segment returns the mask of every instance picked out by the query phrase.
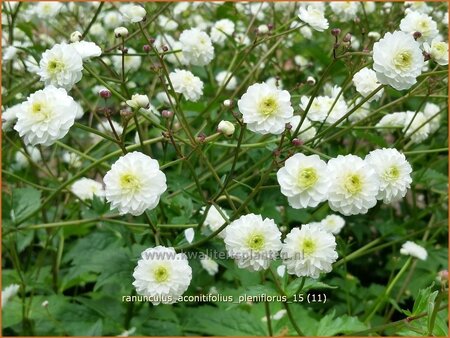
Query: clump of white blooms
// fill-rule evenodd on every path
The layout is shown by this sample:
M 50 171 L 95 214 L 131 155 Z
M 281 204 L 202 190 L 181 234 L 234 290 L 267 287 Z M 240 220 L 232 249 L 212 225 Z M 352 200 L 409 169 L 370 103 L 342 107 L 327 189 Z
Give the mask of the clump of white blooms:
M 432 131 L 431 127 L 436 127 L 436 122 L 431 123 L 429 120 L 432 116 L 426 115 L 420 111 L 416 112 L 410 111 L 404 112 L 397 112 L 385 115 L 376 125 L 378 127 L 397 128 L 401 128 L 402 132 L 404 133 L 405 137 L 409 137 L 413 143 L 419 143 L 427 139 Z
M 361 94 L 364 98 L 368 96 L 380 86 L 380 83 L 377 78 L 375 71 L 366 67 L 354 74 L 353 78 L 353 82 L 355 86 L 357 92 Z M 382 97 L 384 89 L 381 89 L 367 101 L 369 102 L 376 101 Z
M 325 17 L 324 12 L 324 8 L 313 4 L 307 4 L 309 5 L 300 6 L 298 15 L 299 19 L 312 27 L 313 29 L 321 32 L 328 29 L 329 25 L 328 21 Z
M 111 126 L 111 123 L 118 136 L 121 136 L 123 132 L 123 127 L 117 122 L 113 120 L 112 119 L 110 124 L 107 119 L 102 119 L 96 126 L 97 130 L 101 132 L 106 133 L 110 135 L 113 135 L 113 130 Z M 97 140 L 101 140 L 101 138 L 96 135 L 93 137 Z
M 30 163 L 30 161 L 33 162 L 37 163 L 41 161 L 42 157 L 40 151 L 35 147 L 30 146 L 26 146 L 26 148 L 27 156 L 26 156 L 24 151 L 20 150 L 16 152 L 14 157 L 15 163 L 15 168 L 20 170 L 20 169 L 28 167 Z
M 426 14 L 413 11 L 408 11 L 407 15 L 402 19 L 400 23 L 400 27 L 401 31 L 408 33 L 412 35 L 417 32 L 421 35 L 418 39 L 418 41 L 423 42 L 429 42 L 438 35 L 437 24 L 430 16 Z
M 175 69 L 175 71 L 170 73 L 169 77 L 172 84 L 175 92 L 183 94 L 186 99 L 194 102 L 198 101 L 203 94 L 203 83 L 200 78 L 196 76 L 189 71 L 185 70 Z
M 143 21 L 146 15 L 146 11 L 145 10 L 142 6 L 131 4 L 127 4 L 120 6 L 120 11 L 123 17 L 123 20 L 126 21 L 133 23 L 137 23 Z
M 222 19 L 217 21 L 211 29 L 211 34 L 210 32 L 212 42 L 219 44 L 217 45 L 223 46 L 225 41 L 229 37 L 231 37 L 235 30 L 235 25 L 231 20 L 227 19 Z
M 167 190 L 166 181 L 166 177 L 163 172 L 159 170 L 159 166 L 158 162 L 150 157 L 139 152 L 131 152 L 119 158 L 112 166 L 103 179 L 105 186 L 105 195 L 108 202 L 111 203 L 111 209 L 118 209 L 121 215 L 128 213 L 137 216 L 145 212 L 145 210 L 154 208 L 158 205 L 161 195 Z
M 63 6 L 63 2 L 51 1 L 41 1 L 36 3 L 34 8 L 34 12 L 38 18 L 43 19 L 50 19 L 55 17 L 61 10 Z
M 345 225 L 345 219 L 340 216 L 335 214 L 331 214 L 321 220 L 320 224 L 324 230 L 328 231 L 335 235 L 339 234 L 342 229 Z
M 7 303 L 15 296 L 16 296 L 20 288 L 20 285 L 16 284 L 12 284 L 3 289 L 2 292 L 2 296 L 1 294 L 2 302 L 2 308 L 4 308 Z
M 147 249 L 141 253 L 141 257 L 138 261 L 133 273 L 134 280 L 133 285 L 139 295 L 147 296 L 153 305 L 164 304 L 172 304 L 178 301 L 178 298 L 186 291 L 190 284 L 192 277 L 192 270 L 188 263 L 188 259 L 184 253 L 178 253 L 171 247 L 156 246 L 156 247 Z
M 26 144 L 36 145 L 40 144 L 48 146 L 54 143 L 65 136 L 74 123 L 77 114 L 78 106 L 74 100 L 67 93 L 63 88 L 56 88 L 53 86 L 48 86 L 43 89 L 31 94 L 16 112 L 17 122 L 14 127 Z
M 252 271 L 257 271 L 267 269 L 271 261 L 276 258 L 278 253 L 281 248 L 281 233 L 273 220 L 268 218 L 263 219 L 261 215 L 249 214 L 242 216 L 228 225 L 225 231 L 225 235 L 224 240 L 228 254 L 232 258 L 234 258 L 239 268 L 247 268 Z
M 383 38 L 376 42 L 373 47 L 373 69 L 375 70 L 378 80 L 382 84 L 387 84 L 398 90 L 403 90 L 408 89 L 416 83 L 417 76 L 421 74 L 424 63 L 424 58 L 418 42 L 414 40 L 413 36 L 407 33 L 396 31 L 393 33 L 386 33 Z
M 213 205 L 211 205 L 206 216 L 204 223 L 204 225 L 208 226 L 211 231 L 215 231 L 218 229 L 228 221 L 222 216 L 222 214 L 226 217 L 228 218 L 226 211 L 219 207 L 220 211 Z M 225 233 L 224 230 L 217 236 L 222 237 L 226 234 Z M 206 209 L 206 207 L 202 207 L 201 212 L 203 214 L 205 213 Z
M 272 86 L 265 83 L 257 83 L 250 86 L 245 93 L 238 101 L 238 107 L 243 116 L 243 120 L 247 125 L 248 129 L 254 132 L 262 134 L 280 134 L 285 130 L 285 126 L 293 115 L 293 109 L 291 105 L 289 92 L 285 90 L 280 90 Z
M 288 273 L 300 277 L 304 276 L 318 279 L 321 273 L 329 273 L 332 269 L 332 265 L 338 257 L 336 250 L 336 244 L 335 237 L 329 232 L 310 224 L 305 224 L 298 228 L 294 228 L 287 235 L 284 241 L 281 253 L 283 260 L 283 264 L 286 265 Z
M 42 58 L 39 64 L 39 69 L 38 73 L 41 77 L 41 81 L 44 81 L 46 85 L 52 85 L 56 87 L 61 87 L 69 91 L 76 83 L 80 81 L 82 77 L 83 63 L 82 58 L 75 48 L 70 44 L 63 43 L 54 45 L 51 49 L 47 50 L 42 54 Z
M 376 205 L 380 184 L 376 173 L 372 167 L 359 157 L 354 155 L 348 155 L 344 156 L 341 155 L 328 161 L 328 170 L 330 174 L 329 179 L 331 182 L 328 195 L 328 201 L 331 209 L 337 211 L 346 216 L 360 214 L 365 214 L 368 210 Z
M 355 19 L 357 15 L 359 5 L 361 5 L 357 2 L 351 1 L 332 1 L 334 2 L 330 2 L 330 7 L 334 14 L 336 14 L 337 19 L 341 21 L 349 21 Z
M 365 160 L 375 171 L 379 179 L 380 185 L 377 199 L 381 200 L 385 203 L 395 202 L 403 198 L 409 188 L 412 181 L 411 174 L 412 170 L 411 166 L 406 159 L 404 154 L 395 149 L 377 149 L 371 152 L 366 156 Z
M 217 262 L 216 262 L 208 256 L 203 256 L 205 257 L 200 258 L 200 262 L 202 267 L 206 270 L 209 275 L 213 276 L 218 273 L 219 267 L 219 266 Z
M 227 71 L 221 71 L 216 75 L 215 79 L 220 86 L 223 86 L 226 82 L 225 89 L 228 90 L 233 90 L 235 89 L 237 85 L 237 78 Z
M 104 197 L 104 193 L 103 186 L 100 182 L 87 178 L 81 178 L 73 183 L 71 187 L 71 191 L 79 198 L 82 200 L 91 200 L 95 196 L 102 198 Z
M 316 155 L 307 156 L 303 154 L 299 153 L 285 160 L 285 166 L 278 170 L 277 175 L 277 179 L 281 189 L 282 194 L 288 197 L 288 201 L 290 206 L 296 209 L 310 207 L 315 207 L 320 203 L 326 200 L 328 195 L 328 189 L 331 183 L 329 179 L 330 174 L 328 171 L 327 164 Z
M 428 254 L 425 248 L 411 241 L 406 241 L 402 246 L 400 250 L 401 255 L 406 255 L 414 257 L 424 261 L 428 258 Z
M 204 32 L 196 28 L 193 28 L 188 30 L 184 30 L 181 34 L 179 38 L 182 47 L 183 57 L 190 65 L 204 66 L 209 64 L 213 60 L 214 56 L 214 48 L 211 41 L 210 37 Z

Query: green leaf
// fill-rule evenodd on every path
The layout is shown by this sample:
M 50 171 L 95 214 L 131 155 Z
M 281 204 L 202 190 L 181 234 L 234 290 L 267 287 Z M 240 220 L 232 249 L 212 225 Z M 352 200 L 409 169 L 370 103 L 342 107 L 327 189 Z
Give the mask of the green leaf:
M 334 309 L 333 312 L 323 317 L 318 323 L 317 330 L 314 335 L 319 336 L 333 336 L 339 334 L 345 334 L 364 330 L 368 328 L 365 324 L 361 322 L 355 317 L 351 317 L 347 315 L 342 316 L 334 318 L 335 314 Z
M 41 202 L 41 193 L 39 190 L 32 188 L 19 188 L 13 190 L 12 195 L 12 205 L 11 216 L 14 221 L 19 220 L 19 221 L 27 217 L 34 212 L 40 208 Z

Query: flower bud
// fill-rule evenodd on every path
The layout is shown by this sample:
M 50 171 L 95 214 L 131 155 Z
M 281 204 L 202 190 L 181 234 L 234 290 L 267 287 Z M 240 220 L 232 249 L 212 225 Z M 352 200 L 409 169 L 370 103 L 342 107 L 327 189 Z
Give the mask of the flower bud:
M 342 41 L 346 43 L 350 42 L 352 37 L 353 36 L 349 33 L 347 33 L 344 37 Z
M 296 138 L 292 139 L 291 144 L 296 147 L 300 146 L 304 143 L 300 140 L 301 139 Z
M 204 143 L 206 139 L 206 135 L 204 133 L 200 133 L 196 138 L 199 143 Z
M 162 51 L 165 52 L 167 52 L 169 50 L 168 46 L 164 45 L 162 47 Z
M 131 107 L 135 109 L 144 108 L 148 108 L 149 106 L 149 99 L 147 95 L 134 94 L 136 95 L 132 95 L 131 100 L 127 100 L 126 103 Z
M 269 27 L 267 25 L 263 24 L 259 26 L 258 25 L 257 32 L 260 34 L 267 34 L 269 31 Z
M 114 33 L 116 38 L 123 37 L 129 36 L 128 35 L 128 29 L 124 27 L 116 27 L 118 28 L 114 29 Z
M 161 113 L 162 117 L 167 118 L 171 118 L 173 116 L 173 112 L 169 110 L 163 110 Z
M 112 93 L 107 89 L 101 89 L 99 92 L 99 96 L 105 99 L 107 99 L 111 97 L 112 95 Z
M 342 30 L 338 28 L 334 28 L 331 30 L 331 34 L 336 37 L 340 35 L 341 31 Z
M 224 99 L 223 105 L 226 107 L 230 107 L 234 104 L 233 103 L 231 100 L 227 99 L 225 101 Z
M 417 40 L 422 37 L 422 33 L 417 31 L 415 32 L 414 32 L 413 36 L 415 40 Z
M 311 85 L 315 85 L 316 84 L 316 80 L 311 76 L 308 76 L 307 81 L 306 79 L 307 84 Z
M 41 306 L 45 308 L 48 307 L 49 303 L 48 300 L 44 300 L 41 305 Z
M 235 131 L 235 127 L 232 123 L 228 121 L 223 120 L 218 124 L 217 131 L 222 133 L 226 136 L 231 136 L 233 135 Z
M 381 36 L 379 32 L 373 31 L 372 31 L 368 33 L 368 37 L 376 41 L 378 41 L 379 40 Z
M 73 31 L 75 32 L 71 33 L 70 37 L 70 41 L 73 42 L 79 42 L 82 38 L 82 33 L 81 33 L 78 31 Z
M 143 46 L 143 51 L 147 53 L 150 52 L 151 48 L 150 46 L 146 44 L 146 45 Z

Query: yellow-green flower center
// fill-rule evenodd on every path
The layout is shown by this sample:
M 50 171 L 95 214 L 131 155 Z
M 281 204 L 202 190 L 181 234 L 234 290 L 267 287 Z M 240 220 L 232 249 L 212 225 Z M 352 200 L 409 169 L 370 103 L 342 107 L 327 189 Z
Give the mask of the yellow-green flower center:
M 400 174 L 399 168 L 396 166 L 391 166 L 390 168 L 386 169 L 383 175 L 383 177 L 385 180 L 392 181 L 396 180 L 399 178 Z
M 163 266 L 160 266 L 155 269 L 154 268 L 153 274 L 156 281 L 160 283 L 165 282 L 169 277 L 169 272 L 167 268 Z
M 55 59 L 49 61 L 47 68 L 48 72 L 53 75 L 58 73 L 64 70 L 65 68 L 65 66 L 63 62 L 59 60 Z
M 397 54 L 394 58 L 394 65 L 396 68 L 404 71 L 409 69 L 412 65 L 413 59 L 412 55 L 410 51 L 402 51 Z
M 247 244 L 249 248 L 255 251 L 259 251 L 260 250 L 264 247 L 265 243 L 265 239 L 263 235 L 257 233 L 249 236 L 249 237 L 247 240 Z
M 39 121 L 42 121 L 47 119 L 51 116 L 51 112 L 46 105 L 41 102 L 36 102 L 31 105 L 31 112 L 34 116 L 38 117 Z
M 127 190 L 133 192 L 138 191 L 141 187 L 141 183 L 140 179 L 133 173 L 129 172 L 125 173 L 120 176 L 120 186 L 123 190 Z
M 308 256 L 314 253 L 316 249 L 316 245 L 317 246 L 315 241 L 309 238 L 307 238 L 303 240 L 300 246 L 300 249 L 302 253 L 304 256 Z
M 277 112 L 279 108 L 278 102 L 276 98 L 273 96 L 267 96 L 260 101 L 259 106 L 259 110 L 262 115 L 266 116 L 270 116 Z
M 298 177 L 298 185 L 302 188 L 308 188 L 314 185 L 317 181 L 319 177 L 315 168 L 309 167 L 310 168 L 305 168 L 300 171 Z
M 363 182 L 360 176 L 356 174 L 350 174 L 345 180 L 344 185 L 347 191 L 351 194 L 356 194 L 360 192 L 361 192 L 363 186 Z

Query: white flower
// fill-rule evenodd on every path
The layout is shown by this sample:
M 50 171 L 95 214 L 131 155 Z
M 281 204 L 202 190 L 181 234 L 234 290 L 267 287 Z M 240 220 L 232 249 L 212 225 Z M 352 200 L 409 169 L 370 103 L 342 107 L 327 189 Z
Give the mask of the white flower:
M 336 249 L 336 244 L 335 237 L 330 233 L 310 224 L 305 224 L 300 228 L 293 228 L 289 234 L 287 234 L 282 247 L 281 256 L 289 274 L 297 275 L 298 277 L 305 276 L 313 278 L 318 278 L 321 273 L 329 273 L 332 269 L 332 265 L 336 260 L 338 256 Z
M 196 28 L 191 28 L 193 29 L 185 30 L 180 34 L 179 40 L 182 45 L 182 49 L 185 60 L 191 65 L 204 66 L 210 63 L 214 57 L 214 48 L 210 39 L 208 35 L 204 32 Z
M 75 48 L 75 49 L 82 58 L 84 60 L 94 57 L 100 56 L 102 54 L 102 50 L 101 49 L 98 45 L 93 42 L 80 41 L 78 42 L 74 42 L 69 45 Z
M 247 123 L 248 129 L 254 132 L 262 134 L 280 134 L 285 130 L 285 126 L 293 115 L 293 109 L 290 102 L 290 95 L 288 91 L 277 89 L 265 83 L 257 83 L 250 86 L 238 102 L 239 111 L 242 113 L 244 122 Z
M 76 196 L 82 200 L 89 200 L 93 199 L 94 195 L 98 197 L 103 198 L 104 194 L 103 185 L 97 181 L 87 178 L 81 178 L 73 183 L 70 189 Z
M 107 119 L 102 119 L 96 126 L 97 130 L 103 133 L 107 133 L 108 134 L 113 135 L 113 131 L 110 124 Z M 111 124 L 112 124 L 118 136 L 121 136 L 123 132 L 123 128 L 120 124 L 113 120 L 111 120 Z M 98 135 L 93 136 L 96 138 L 97 136 Z M 99 139 L 97 140 L 100 140 L 100 136 Z
M 195 76 L 189 71 L 185 70 L 175 69 L 175 71 L 170 73 L 169 77 L 172 84 L 175 92 L 183 94 L 186 99 L 194 102 L 198 101 L 203 94 L 203 83 L 199 77 Z
M 356 88 L 356 91 L 364 97 L 369 96 L 372 92 L 380 86 L 380 84 L 377 78 L 375 71 L 366 67 L 354 74 L 353 78 L 353 82 Z M 380 89 L 374 96 L 367 101 L 369 102 L 376 101 L 382 97 L 384 89 Z
M 105 186 L 105 193 L 107 201 L 111 203 L 111 209 L 117 208 L 122 215 L 128 213 L 137 216 L 142 214 L 145 210 L 154 208 L 158 205 L 161 195 L 167 190 L 166 181 L 166 177 L 163 172 L 159 170 L 159 166 L 158 162 L 150 157 L 139 152 L 133 152 L 120 157 L 112 166 L 103 179 Z
M 430 124 L 427 120 L 429 119 L 421 112 L 417 112 L 407 111 L 405 114 L 405 118 L 403 127 L 402 131 L 405 133 L 405 137 L 409 137 L 413 143 L 419 143 L 423 141 L 429 137 L 430 133 Z
M 221 226 L 227 222 L 223 217 L 221 213 L 228 218 L 229 217 L 226 212 L 226 211 L 219 207 L 221 214 L 218 210 L 213 204 L 209 209 L 205 219 L 204 224 L 205 225 L 209 227 L 211 231 L 215 231 L 221 227 Z M 206 207 L 202 207 L 201 212 L 203 214 L 205 213 Z M 225 233 L 223 230 L 218 236 L 223 237 Z
M 404 3 L 405 7 L 409 7 L 405 10 L 405 12 L 412 11 L 410 10 L 422 13 L 428 13 L 433 9 L 427 5 L 426 1 L 405 1 Z
M 63 6 L 63 2 L 51 1 L 39 1 L 41 2 L 37 2 L 34 8 L 34 13 L 41 19 L 51 19 L 55 17 L 61 10 Z
M 349 215 L 364 214 L 371 208 L 375 206 L 377 202 L 377 196 L 380 184 L 375 171 L 362 159 L 354 155 L 348 155 L 344 156 L 340 155 L 336 158 L 331 159 L 328 163 L 329 177 L 331 184 L 329 189 L 328 200 L 331 209 L 347 216 Z
M 313 36 L 311 28 L 307 26 L 305 26 L 300 28 L 300 32 L 301 36 L 302 36 L 306 39 L 312 39 Z
M 284 277 L 286 270 L 286 265 L 281 264 L 281 265 L 278 266 L 276 270 L 278 276 L 282 278 Z
M 142 21 L 145 17 L 146 16 L 146 12 L 144 8 L 140 6 L 131 4 L 126 4 L 121 6 L 119 10 L 123 16 L 123 20 L 126 21 L 133 23 L 137 23 Z
M 404 197 L 412 181 L 411 174 L 412 170 L 411 166 L 406 159 L 404 154 L 395 149 L 388 149 L 384 148 L 372 151 L 366 156 L 365 160 L 375 171 L 380 182 L 380 186 L 377 198 L 385 203 L 389 203 L 398 201 Z
M 424 261 L 428 258 L 428 254 L 425 248 L 411 241 L 406 241 L 402 246 L 399 252 L 403 255 L 408 255 L 419 259 Z
M 29 166 L 29 161 L 27 155 L 26 157 L 23 151 L 17 151 L 14 158 L 15 160 L 15 168 L 20 169 L 24 168 Z M 31 161 L 36 163 L 41 161 L 42 159 L 40 151 L 35 147 L 30 146 L 26 146 L 26 149 L 28 154 Z
M 200 258 L 200 262 L 202 267 L 206 270 L 209 275 L 213 276 L 218 273 L 219 267 L 218 263 L 209 257 L 205 255 L 204 257 Z
M 234 35 L 234 39 L 236 43 L 240 45 L 249 46 L 251 42 L 249 37 L 243 33 L 235 33 Z
M 133 95 L 132 95 L 131 99 L 126 101 L 126 104 L 135 109 L 142 108 L 148 108 L 150 103 L 147 95 L 135 94 Z
M 95 36 L 100 39 L 104 39 L 106 35 L 106 32 L 103 25 L 101 23 L 97 22 L 91 26 L 91 28 L 88 34 Z
M 185 238 L 188 243 L 192 243 L 195 235 L 195 232 L 193 228 L 187 228 L 189 229 L 185 229 L 184 234 Z
M 225 230 L 225 236 L 224 240 L 228 254 L 232 258 L 234 258 L 239 268 L 247 268 L 252 271 L 257 271 L 267 269 L 273 259 L 276 259 L 278 253 L 281 248 L 281 233 L 273 220 L 268 218 L 263 220 L 262 215 L 248 214 L 243 216 L 229 224 Z
M 170 247 L 156 246 L 156 247 L 147 249 L 141 253 L 141 258 L 134 270 L 133 274 L 134 280 L 133 285 L 139 295 L 148 296 L 153 305 L 164 304 L 171 304 L 177 302 L 178 298 L 186 291 L 190 284 L 192 277 L 192 270 L 184 253 L 177 254 L 174 248 Z
M 77 114 L 78 106 L 74 100 L 67 93 L 64 89 L 49 86 L 30 95 L 25 102 L 21 105 L 21 109 L 16 112 L 17 122 L 14 128 L 24 140 L 26 144 L 36 145 L 40 144 L 48 146 L 65 136 L 74 123 Z
M 62 160 L 65 164 L 66 162 L 70 167 L 77 168 L 81 167 L 82 163 L 82 160 L 80 156 L 75 153 L 64 152 L 62 155 Z
M 337 96 L 340 90 L 336 85 L 335 88 L 339 90 L 334 93 L 330 96 L 316 96 L 313 101 L 307 114 L 307 116 L 310 120 L 318 122 L 324 122 L 328 124 L 332 124 L 336 122 L 344 116 L 348 112 L 348 107 L 342 95 L 341 95 L 336 99 Z M 302 96 L 300 100 L 300 108 L 306 111 L 310 98 L 306 96 Z
M 77 82 L 81 80 L 83 67 L 82 58 L 75 48 L 69 44 L 62 43 L 54 45 L 51 49 L 47 50 L 42 54 L 42 58 L 39 64 L 40 69 L 37 74 L 41 76 L 41 81 L 44 81 L 46 85 L 52 85 L 56 87 L 61 87 L 70 90 Z
M 412 35 L 416 32 L 421 33 L 421 37 L 417 41 L 423 42 L 430 41 L 438 35 L 437 24 L 431 17 L 426 14 L 421 13 L 413 11 L 409 11 L 406 16 L 402 19 L 400 23 L 400 27 L 401 31 L 408 33 Z
M 332 1 L 334 2 L 330 2 L 330 7 L 333 12 L 337 17 L 339 21 L 349 21 L 355 19 L 358 11 L 359 2 L 349 1 L 336 2 Z
M 227 38 L 227 36 L 232 36 L 232 33 L 233 35 L 235 29 L 235 25 L 231 20 L 227 19 L 221 19 L 215 23 L 211 30 L 211 38 L 212 42 L 219 44 L 221 46 L 223 46 L 225 41 Z
M 311 26 L 314 29 L 321 32 L 328 29 L 329 25 L 328 21 L 324 15 L 324 10 L 312 5 L 302 6 L 299 9 L 299 13 L 298 15 L 299 19 Z
M 426 52 L 430 54 L 431 58 L 438 64 L 443 66 L 448 65 L 448 43 L 442 41 L 438 41 L 436 38 L 431 41 L 431 47 L 428 43 L 424 43 L 423 47 Z
M 316 155 L 307 156 L 301 153 L 297 153 L 285 161 L 285 165 L 277 173 L 277 179 L 281 189 L 282 194 L 288 197 L 289 205 L 296 209 L 310 207 L 315 207 L 320 203 L 326 200 L 328 191 L 330 184 L 329 178 L 330 174 L 327 168 L 327 164 Z
M 173 31 L 177 29 L 178 27 L 178 23 L 175 21 L 163 15 L 159 15 L 158 18 L 158 25 L 162 28 L 167 31 Z
M 399 128 L 404 126 L 406 114 L 405 112 L 394 112 L 396 113 L 391 113 L 384 116 L 382 118 L 376 125 L 376 127 L 389 128 Z
M 416 77 L 421 74 L 421 71 L 424 65 L 424 58 L 419 44 L 410 34 L 398 31 L 391 33 L 386 33 L 384 37 L 375 43 L 373 47 L 373 59 L 374 63 L 373 67 L 377 75 L 379 82 L 383 84 L 388 84 L 398 90 L 408 89 L 416 83 Z
M 3 289 L 2 292 L 2 296 L 1 294 L 2 302 L 2 308 L 15 296 L 16 296 L 20 288 L 20 285 L 16 284 L 12 284 Z
M 312 126 L 311 121 L 307 118 L 305 118 L 299 130 L 299 132 L 297 136 L 299 139 L 305 143 L 307 142 L 316 136 L 316 128 Z M 295 115 L 290 119 L 289 123 L 291 124 L 292 128 L 292 133 L 296 131 L 301 120 L 301 118 L 299 115 Z
M 9 131 L 17 121 L 17 112 L 21 110 L 21 104 L 17 104 L 13 106 L 6 109 L 6 110 L 2 111 L 1 117 L 2 121 L 2 130 L 7 131 Z
M 234 124 L 228 121 L 224 121 L 223 119 L 218 125 L 217 130 L 227 136 L 229 136 L 233 135 L 235 131 L 235 127 Z
M 233 90 L 236 88 L 237 84 L 237 80 L 235 76 L 231 76 L 233 75 L 227 71 L 221 71 L 216 75 L 215 79 L 219 85 L 219 86 L 223 86 L 228 80 L 228 82 L 225 87 L 226 90 Z
M 260 34 L 267 34 L 269 31 L 269 27 L 267 25 L 263 24 L 258 26 L 257 31 Z
M 438 105 L 431 103 L 426 103 L 426 104 L 423 110 L 423 113 L 427 120 L 431 119 L 429 123 L 430 134 L 435 132 L 435 131 L 439 129 L 440 125 L 440 117 L 441 117 L 439 113 L 441 109 Z
M 333 214 L 331 214 L 324 218 L 320 223 L 324 230 L 328 231 L 335 235 L 339 234 L 342 229 L 345 225 L 345 221 L 341 216 Z
M 127 54 L 125 54 L 124 59 L 125 72 L 133 72 L 138 70 L 140 66 L 142 61 L 141 56 L 131 55 L 127 55 L 130 54 L 136 54 L 136 51 L 132 48 L 130 47 Z M 121 72 L 122 68 L 122 56 L 120 55 L 114 55 L 112 58 L 112 62 L 114 67 L 117 71 Z
M 5 48 L 4 47 L 3 54 L 3 58 L 2 56 L 3 61 L 9 61 L 15 59 L 15 58 L 17 54 L 20 51 L 17 47 L 13 46 L 9 46 Z
M 104 26 L 105 26 L 110 29 L 112 29 L 118 27 L 122 24 L 122 16 L 117 11 L 113 10 L 111 11 L 110 11 L 105 14 L 104 15 L 102 19 Z

